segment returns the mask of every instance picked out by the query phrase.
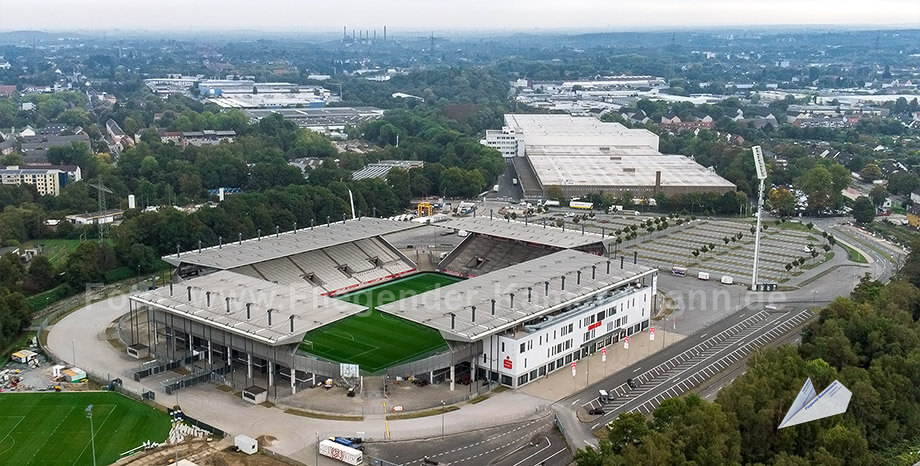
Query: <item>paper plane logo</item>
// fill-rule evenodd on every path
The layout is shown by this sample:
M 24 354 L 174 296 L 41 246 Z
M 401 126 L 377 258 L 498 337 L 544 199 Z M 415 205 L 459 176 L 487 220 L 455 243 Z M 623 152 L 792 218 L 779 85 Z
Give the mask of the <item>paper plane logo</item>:
M 808 378 L 778 428 L 780 429 L 844 413 L 847 408 L 853 393 L 836 380 L 817 395 L 811 380 Z

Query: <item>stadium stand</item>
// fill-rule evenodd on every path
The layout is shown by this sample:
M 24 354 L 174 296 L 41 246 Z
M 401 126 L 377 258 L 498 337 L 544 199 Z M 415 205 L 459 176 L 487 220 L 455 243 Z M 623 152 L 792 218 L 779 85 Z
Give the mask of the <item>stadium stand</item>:
M 351 290 L 392 276 L 406 273 L 415 270 L 415 265 L 382 239 L 376 238 L 366 238 L 353 243 L 346 243 L 238 267 L 231 270 L 254 278 L 258 278 L 281 284 L 303 284 L 318 287 L 322 293 L 335 293 L 346 289 Z
M 472 235 L 438 265 L 442 271 L 473 277 L 481 275 L 513 265 L 528 261 L 557 251 L 559 248 L 546 247 L 517 241 L 497 239 L 478 235 Z

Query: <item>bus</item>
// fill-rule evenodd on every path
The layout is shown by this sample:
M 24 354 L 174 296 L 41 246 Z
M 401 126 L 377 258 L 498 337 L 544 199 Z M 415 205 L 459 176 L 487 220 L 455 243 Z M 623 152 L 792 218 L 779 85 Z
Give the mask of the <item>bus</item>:
M 574 201 L 570 201 L 569 203 L 569 207 L 577 209 L 590 210 L 594 209 L 593 208 L 593 203 L 589 202 Z
M 687 270 L 685 267 L 681 267 L 674 266 L 671 270 L 672 275 L 684 277 L 686 274 Z

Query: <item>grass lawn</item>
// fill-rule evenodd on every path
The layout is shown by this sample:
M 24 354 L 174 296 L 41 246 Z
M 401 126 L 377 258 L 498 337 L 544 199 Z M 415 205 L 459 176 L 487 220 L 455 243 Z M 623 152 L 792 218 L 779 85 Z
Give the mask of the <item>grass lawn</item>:
M 26 243 L 23 247 L 24 249 L 35 248 L 39 245 L 44 246 L 44 254 L 55 267 L 62 267 L 68 256 L 80 245 L 82 241 L 78 239 L 40 239 Z
M 121 453 L 138 446 L 148 440 L 158 442 L 165 441 L 171 426 L 170 419 L 167 414 L 113 392 L 50 393 L 3 393 L 0 397 L 0 463 L 23 465 L 58 465 L 93 464 L 90 442 L 90 425 L 85 412 L 87 406 L 92 405 L 96 458 L 97 464 L 109 464 L 119 459 Z
M 309 332 L 300 346 L 302 350 L 330 360 L 360 365 L 364 371 L 376 372 L 390 366 L 420 358 L 446 347 L 446 343 L 437 330 L 376 310 L 376 307 L 457 282 L 458 278 L 432 273 L 422 273 L 366 289 L 340 296 L 339 299 L 368 307 L 369 311 L 342 320 Z
M 886 238 L 894 240 L 904 245 L 908 246 L 914 241 L 920 238 L 920 233 L 916 230 L 908 226 L 894 225 L 881 221 L 875 221 L 868 225 L 868 229 Z
M 848 255 L 848 259 L 852 262 L 861 263 L 867 263 L 867 260 L 861 253 L 850 247 L 841 243 L 837 243 L 846 250 Z

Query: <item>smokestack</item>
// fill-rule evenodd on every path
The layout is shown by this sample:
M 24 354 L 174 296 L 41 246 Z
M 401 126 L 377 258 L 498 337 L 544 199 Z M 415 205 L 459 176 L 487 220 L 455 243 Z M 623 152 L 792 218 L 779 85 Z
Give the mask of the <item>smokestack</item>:
M 208 291 L 206 293 L 206 307 L 210 307 L 210 297 L 211 293 L 212 292 Z
M 191 286 L 187 286 L 187 290 L 188 300 L 190 303 L 192 300 L 192 294 L 191 292 L 192 288 Z
M 491 313 L 494 317 L 495 313 L 495 303 L 496 303 L 495 299 L 491 299 Z
M 247 320 L 250 320 L 251 316 L 251 304 L 253 303 L 247 303 L 246 306 L 246 316 Z
M 471 322 L 475 323 L 476 313 L 476 306 L 471 306 Z
M 294 317 L 293 315 L 289 317 L 290 323 L 290 332 L 293 333 L 294 331 Z
M 225 299 L 226 305 L 226 312 L 229 314 L 231 312 L 230 303 L 230 297 L 226 297 Z

